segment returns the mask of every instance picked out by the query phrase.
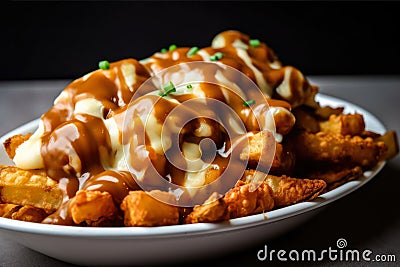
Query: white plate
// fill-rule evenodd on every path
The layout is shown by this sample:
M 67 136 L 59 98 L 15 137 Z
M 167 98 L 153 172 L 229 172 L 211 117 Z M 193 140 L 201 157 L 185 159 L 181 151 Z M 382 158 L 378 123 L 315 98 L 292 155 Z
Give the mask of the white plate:
M 321 207 L 346 195 L 363 185 L 375 176 L 383 167 L 386 162 L 382 162 L 372 170 L 364 173 L 364 177 L 347 183 L 333 190 L 322 195 L 313 201 L 305 202 L 261 214 L 234 219 L 221 223 L 205 223 L 147 228 L 143 227 L 87 228 L 81 227 L 50 225 L 17 221 L 0 217 L 0 229 L 12 239 L 27 247 L 57 259 L 71 263 L 83 265 L 130 265 L 156 263 L 168 263 L 200 257 L 204 258 L 231 251 L 270 239 L 298 225 L 318 212 Z M 344 106 L 346 112 L 357 112 L 363 114 L 368 129 L 383 134 L 387 128 L 373 115 L 367 111 L 355 105 L 340 99 L 320 94 L 317 98 L 321 105 Z M 37 127 L 38 119 L 18 128 L 4 136 L 0 140 L 1 144 L 7 137 L 20 133 L 33 132 Z M 1 145 L 0 152 L 0 164 L 12 164 Z

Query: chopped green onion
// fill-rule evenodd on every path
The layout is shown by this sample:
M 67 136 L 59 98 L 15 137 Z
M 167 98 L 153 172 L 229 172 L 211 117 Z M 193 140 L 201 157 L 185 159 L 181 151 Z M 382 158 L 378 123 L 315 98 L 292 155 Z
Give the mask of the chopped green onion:
M 171 82 L 164 84 L 163 87 L 163 92 L 159 92 L 159 95 L 163 97 L 168 95 L 173 92 L 176 92 L 176 89 L 173 83 Z
M 252 47 L 256 47 L 260 46 L 261 43 L 260 42 L 258 39 L 251 39 L 249 42 L 249 43 Z
M 166 48 L 162 48 L 160 52 L 162 53 L 166 53 L 168 50 Z
M 99 68 L 103 70 L 106 70 L 110 68 L 110 63 L 106 60 L 102 61 L 101 60 L 98 64 Z
M 252 100 L 244 101 L 243 103 L 246 107 L 250 107 L 249 106 L 254 104 L 255 102 L 255 100 L 251 99 Z
M 164 84 L 163 87 L 164 91 L 168 91 L 174 89 L 175 89 L 175 87 L 173 83 L 171 82 Z
M 189 83 L 186 87 L 188 88 L 186 89 L 193 89 L 193 86 L 190 84 Z
M 188 57 L 194 55 L 198 52 L 199 48 L 195 46 L 193 47 L 188 51 L 187 55 Z
M 173 51 L 178 47 L 174 44 L 173 44 L 169 46 L 169 51 Z
M 218 52 L 216 53 L 210 57 L 211 62 L 212 61 L 216 61 L 223 58 L 223 54 L 220 52 Z

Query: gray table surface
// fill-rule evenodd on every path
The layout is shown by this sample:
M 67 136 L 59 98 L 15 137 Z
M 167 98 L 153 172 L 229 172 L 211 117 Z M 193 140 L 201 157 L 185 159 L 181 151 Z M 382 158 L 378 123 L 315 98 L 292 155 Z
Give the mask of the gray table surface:
M 398 156 L 391 160 L 377 176 L 361 188 L 339 200 L 330 204 L 305 223 L 277 238 L 260 243 L 255 244 L 251 247 L 242 247 L 240 252 L 233 255 L 222 255 L 217 258 L 203 259 L 198 265 L 240 266 L 266 265 L 269 263 L 257 261 L 257 252 L 266 245 L 272 249 L 297 250 L 312 249 L 320 251 L 329 247 L 336 247 L 336 241 L 340 238 L 345 238 L 350 248 L 362 250 L 369 249 L 375 254 L 392 254 L 396 256 L 396 263 L 378 263 L 331 261 L 298 263 L 298 265 L 325 266 L 364 266 L 368 265 L 381 266 L 400 266 L 400 214 L 399 210 L 400 198 L 400 157 Z M 310 81 L 320 87 L 320 92 L 326 94 L 345 99 L 366 109 L 377 116 L 389 129 L 396 130 L 400 135 L 400 76 L 311 76 Z M 51 106 L 53 100 L 70 81 L 66 80 L 40 80 L 36 81 L 0 81 L 0 136 L 20 125 L 37 118 Z M 0 266 L 72 266 L 26 248 L 17 243 L 6 238 L 0 233 Z M 280 262 L 276 259 L 272 265 L 297 265 L 292 262 Z

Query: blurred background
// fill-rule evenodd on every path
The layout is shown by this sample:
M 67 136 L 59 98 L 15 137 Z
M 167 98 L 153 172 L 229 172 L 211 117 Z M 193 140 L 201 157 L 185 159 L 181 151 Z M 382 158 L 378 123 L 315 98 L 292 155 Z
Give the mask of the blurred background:
M 113 61 L 129 57 L 143 59 L 173 43 L 179 46 L 208 46 L 215 35 L 224 30 L 235 29 L 246 33 L 252 37 L 264 41 L 273 49 L 284 64 L 298 67 L 305 75 L 337 75 L 400 74 L 400 43 L 398 39 L 400 21 L 397 2 L 260 2 L 194 2 L 190 1 L 98 2 L 88 2 L 10 2 L 1 4 L 0 29 L 0 49 L 1 53 L 0 80 L 59 79 L 75 79 L 96 68 L 99 60 L 107 59 Z

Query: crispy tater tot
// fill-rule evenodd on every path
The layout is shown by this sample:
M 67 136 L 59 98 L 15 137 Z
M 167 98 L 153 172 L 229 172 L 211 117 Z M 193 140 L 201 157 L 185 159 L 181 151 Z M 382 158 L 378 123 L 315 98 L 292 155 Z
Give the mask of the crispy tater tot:
M 93 191 L 79 190 L 71 201 L 69 205 L 69 209 L 74 223 L 79 224 L 84 222 L 88 225 L 92 225 L 93 223 L 97 223 L 97 224 L 101 221 L 112 219 L 117 215 L 118 210 L 114 203 L 113 199 L 111 194 L 107 192 Z
M 176 198 L 174 195 L 167 192 L 163 192 L 158 190 L 154 190 L 147 193 L 139 190 L 137 191 L 131 191 L 128 196 L 125 197 L 121 204 L 121 209 L 124 213 L 124 222 L 125 226 L 157 226 L 178 224 L 179 220 L 179 208 L 162 202 L 150 195 L 152 194 L 167 198 L 172 201 Z

